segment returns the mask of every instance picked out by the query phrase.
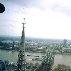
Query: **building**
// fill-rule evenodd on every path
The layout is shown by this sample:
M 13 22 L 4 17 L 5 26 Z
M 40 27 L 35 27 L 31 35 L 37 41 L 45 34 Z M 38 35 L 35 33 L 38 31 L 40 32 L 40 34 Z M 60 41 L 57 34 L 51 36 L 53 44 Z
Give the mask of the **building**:
M 63 47 L 65 47 L 66 49 L 67 45 L 67 40 L 65 38 L 63 42 Z
M 17 64 L 17 70 L 15 71 L 26 71 L 26 65 L 25 52 L 25 38 L 24 25 L 26 23 L 21 23 L 23 24 L 23 28 L 22 33 L 20 46 L 19 51 Z M 25 21 L 25 18 L 24 19 Z
M 70 53 L 71 55 L 71 48 L 63 48 L 62 51 L 64 53 Z

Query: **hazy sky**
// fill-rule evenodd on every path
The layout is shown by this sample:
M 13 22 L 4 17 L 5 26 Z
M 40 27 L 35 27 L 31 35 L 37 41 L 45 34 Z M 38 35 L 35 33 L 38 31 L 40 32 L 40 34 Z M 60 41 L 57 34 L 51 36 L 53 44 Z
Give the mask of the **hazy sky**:
M 0 2 L 4 4 L 6 8 L 5 12 L 1 14 L 0 15 L 0 35 L 18 36 L 21 36 L 22 26 L 23 19 L 24 17 L 26 18 L 25 23 L 26 21 L 25 30 L 25 35 L 29 37 L 34 37 L 47 38 L 51 38 L 66 39 L 71 39 L 71 0 L 0 0 Z

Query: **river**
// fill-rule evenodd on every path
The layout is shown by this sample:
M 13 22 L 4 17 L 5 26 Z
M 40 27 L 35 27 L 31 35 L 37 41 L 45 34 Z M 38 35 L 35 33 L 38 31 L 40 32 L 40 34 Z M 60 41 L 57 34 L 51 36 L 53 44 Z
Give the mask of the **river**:
M 7 60 L 11 63 L 12 62 L 17 63 L 18 57 L 18 52 L 16 51 L 12 51 L 0 50 L 0 60 Z M 26 60 L 27 62 L 31 62 L 31 59 L 34 58 L 36 57 L 34 56 L 39 56 L 41 59 L 44 54 L 38 53 L 31 53 L 27 52 L 25 53 L 26 55 Z M 32 56 L 27 56 L 27 55 L 31 55 Z M 35 62 L 34 60 L 33 62 Z
M 9 60 L 7 61 L 17 63 L 18 53 L 17 51 L 10 51 L 0 50 L 0 60 Z M 54 65 L 61 64 L 69 65 L 70 67 L 71 63 L 71 55 L 67 55 L 57 54 L 56 56 L 55 54 L 54 61 Z M 37 55 L 41 57 L 40 58 L 45 54 L 37 53 L 32 53 L 26 52 L 26 60 L 29 61 L 30 61 L 30 59 Z M 32 57 L 27 57 L 27 54 L 30 54 L 31 56 Z

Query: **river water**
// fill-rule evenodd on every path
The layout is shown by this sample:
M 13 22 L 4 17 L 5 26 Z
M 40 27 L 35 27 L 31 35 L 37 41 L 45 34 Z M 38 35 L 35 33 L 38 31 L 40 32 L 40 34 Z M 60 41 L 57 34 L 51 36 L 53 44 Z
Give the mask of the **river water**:
M 11 63 L 12 62 L 17 63 L 18 57 L 18 52 L 16 51 L 12 51 L 0 50 L 0 60 L 7 60 Z M 27 62 L 31 62 L 32 58 L 37 58 L 34 56 L 39 56 L 41 59 L 44 54 L 38 53 L 31 53 L 27 52 L 25 53 L 26 55 L 26 60 Z M 27 55 L 31 55 L 32 56 L 27 56 Z M 35 62 L 34 60 L 33 62 Z
M 10 51 L 0 50 L 0 60 L 9 60 L 7 61 L 16 63 L 17 61 L 18 56 L 18 52 L 16 51 Z M 57 54 L 56 56 L 55 54 L 54 61 L 54 65 L 61 64 L 63 64 L 71 66 L 71 55 L 67 55 Z M 26 60 L 29 61 L 30 61 L 30 59 L 37 55 L 41 57 L 40 58 L 45 54 L 37 53 L 30 53 L 26 52 Z M 27 57 L 28 54 L 32 56 L 31 57 Z

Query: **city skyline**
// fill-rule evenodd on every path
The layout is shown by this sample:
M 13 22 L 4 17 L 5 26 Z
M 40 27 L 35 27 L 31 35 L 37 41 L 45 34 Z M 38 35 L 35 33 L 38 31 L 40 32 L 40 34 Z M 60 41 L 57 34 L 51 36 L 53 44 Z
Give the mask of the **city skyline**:
M 71 1 L 69 0 L 33 0 L 35 1 L 31 0 L 30 1 L 28 0 L 23 0 L 25 1 L 21 0 L 20 1 L 14 0 L 1 0 L 0 2 L 4 4 L 6 9 L 4 13 L 0 14 L 0 35 L 16 36 L 20 36 L 21 34 L 22 26 L 23 18 L 26 18 L 25 23 L 26 21 L 25 30 L 25 35 L 31 37 L 47 38 L 51 38 L 66 39 L 71 39 Z

